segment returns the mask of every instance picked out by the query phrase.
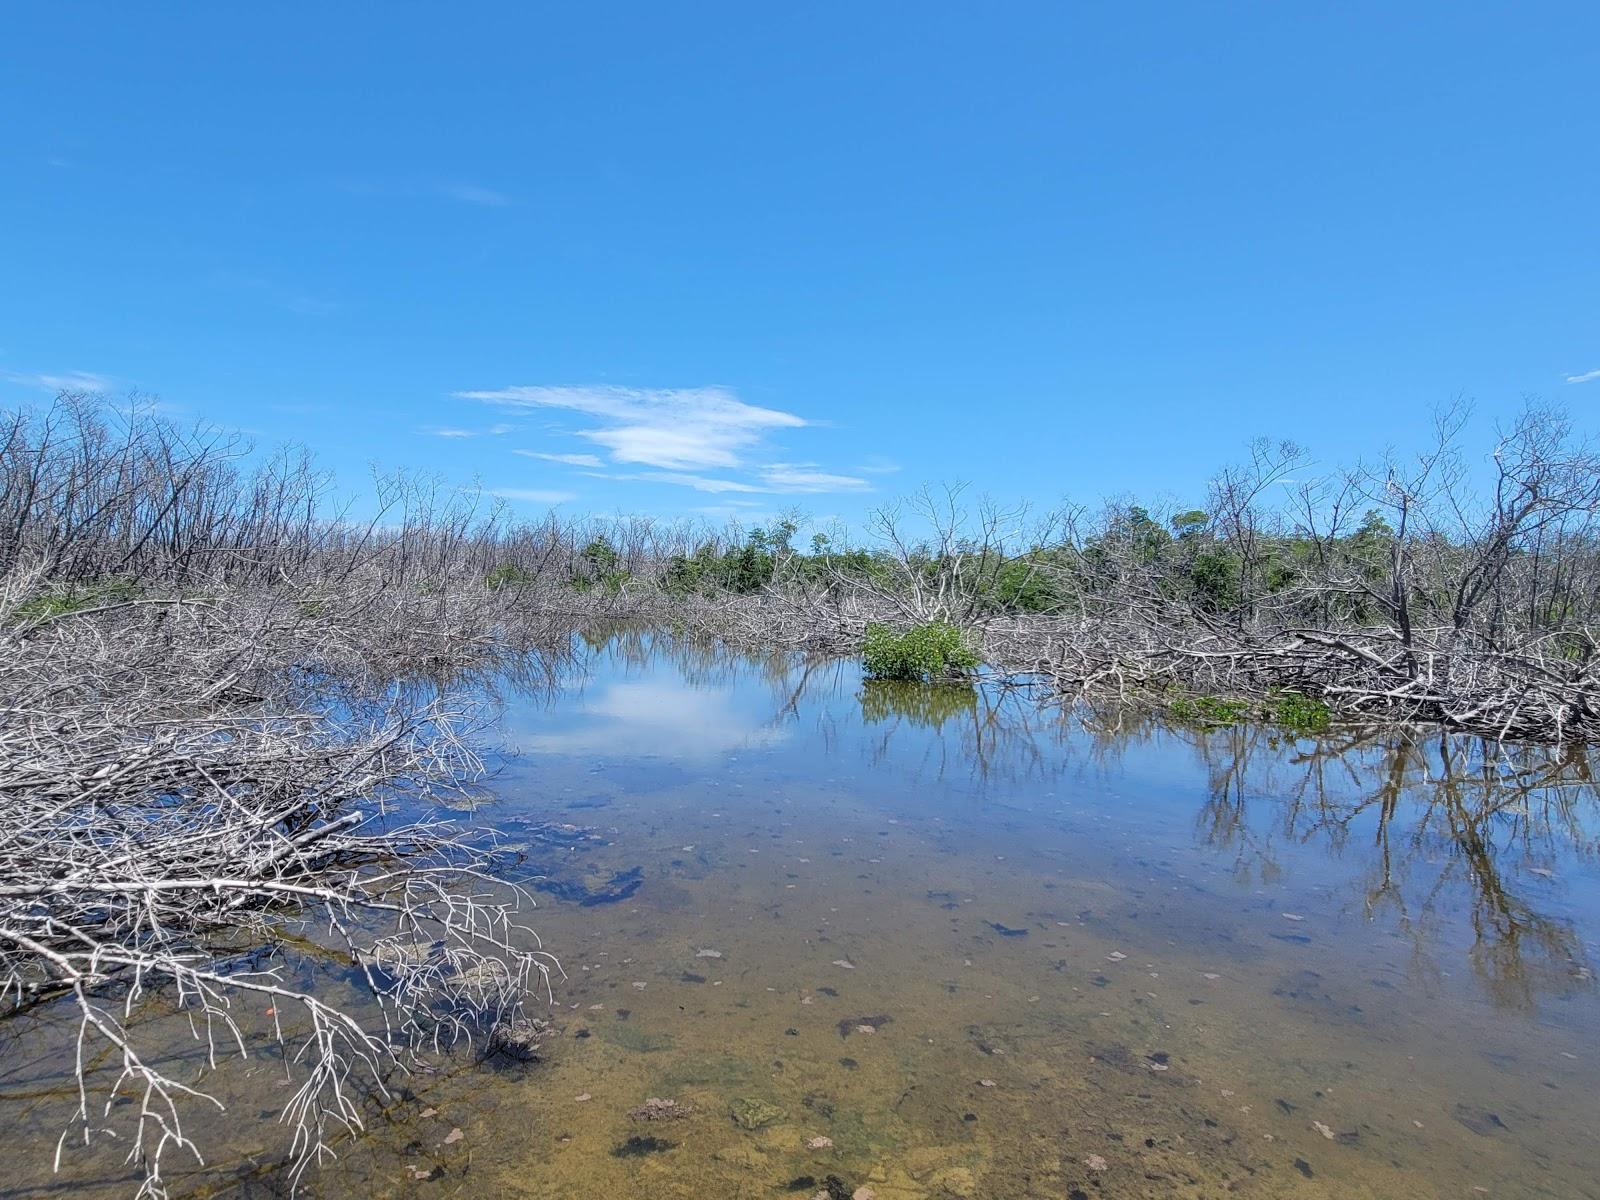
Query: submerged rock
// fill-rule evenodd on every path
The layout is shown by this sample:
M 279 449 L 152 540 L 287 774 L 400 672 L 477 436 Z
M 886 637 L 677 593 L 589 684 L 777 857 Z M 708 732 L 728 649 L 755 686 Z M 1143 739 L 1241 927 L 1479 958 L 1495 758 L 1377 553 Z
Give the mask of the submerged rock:
M 931 1175 L 928 1181 L 930 1186 L 936 1194 L 953 1197 L 967 1198 L 975 1196 L 977 1191 L 977 1181 L 971 1169 L 964 1166 L 952 1166 L 938 1170 Z
M 490 1057 L 499 1057 L 526 1063 L 538 1062 L 544 1057 L 544 1045 L 558 1033 L 549 1021 L 536 1017 L 519 1016 L 500 1021 L 490 1032 L 485 1053 Z
M 735 1098 L 730 1105 L 730 1116 L 741 1128 L 753 1131 L 773 1124 L 783 1119 L 786 1114 L 782 1108 L 759 1099 L 747 1098 Z
M 1478 1106 L 1465 1103 L 1456 1103 L 1453 1112 L 1454 1119 L 1476 1135 L 1483 1136 L 1491 1136 L 1509 1130 L 1498 1114 Z
M 642 1104 L 629 1112 L 629 1117 L 636 1121 L 681 1120 L 693 1114 L 695 1108 L 690 1104 L 673 1099 L 650 1097 Z
M 642 1157 L 650 1154 L 663 1152 L 675 1148 L 676 1143 L 652 1136 L 632 1136 L 611 1150 L 612 1157 Z
M 538 878 L 533 881 L 534 888 L 555 896 L 559 899 L 588 907 L 610 904 L 631 898 L 643 884 L 643 872 L 641 867 L 634 867 L 614 874 L 607 879 L 591 884 L 585 879 Z
M 880 1028 L 892 1022 L 892 1017 L 880 1014 L 866 1016 L 846 1018 L 839 1021 L 836 1027 L 841 1038 L 847 1038 L 853 1033 L 874 1033 Z

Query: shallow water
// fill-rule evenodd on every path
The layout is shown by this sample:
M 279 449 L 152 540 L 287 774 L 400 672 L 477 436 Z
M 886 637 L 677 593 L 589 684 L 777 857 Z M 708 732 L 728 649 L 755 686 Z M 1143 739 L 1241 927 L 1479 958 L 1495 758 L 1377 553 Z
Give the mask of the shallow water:
M 1255 727 L 1201 731 L 1063 717 L 1005 689 L 871 685 L 849 664 L 742 658 L 626 633 L 585 645 L 581 670 L 558 692 L 508 698 L 496 737 L 511 753 L 476 816 L 529 855 L 518 875 L 546 886 L 533 924 L 566 967 L 553 1014 L 562 1031 L 548 1062 L 509 1072 L 458 1062 L 422 1077 L 304 1190 L 317 1195 L 704 1197 L 816 1195 L 831 1176 L 886 1200 L 916 1197 L 1596 1197 L 1600 1179 L 1600 1012 L 1591 965 L 1600 931 L 1596 798 L 1583 761 L 1485 750 L 1467 739 L 1339 736 L 1298 742 Z M 0 1049 L 0 1116 L 15 1131 L 0 1196 L 72 1192 L 117 1177 L 114 1153 L 69 1155 L 61 1177 L 39 1170 L 67 1113 L 50 1078 L 52 1036 L 44 1019 Z M 266 1195 L 282 1186 L 275 1112 L 283 1093 L 266 1067 L 243 1084 L 209 1172 L 179 1179 L 179 1190 Z M 639 1121 L 628 1114 L 652 1096 L 693 1106 L 684 1119 Z M 574 846 L 543 840 L 546 821 L 585 827 Z M 743 1129 L 732 1111 L 768 1122 Z

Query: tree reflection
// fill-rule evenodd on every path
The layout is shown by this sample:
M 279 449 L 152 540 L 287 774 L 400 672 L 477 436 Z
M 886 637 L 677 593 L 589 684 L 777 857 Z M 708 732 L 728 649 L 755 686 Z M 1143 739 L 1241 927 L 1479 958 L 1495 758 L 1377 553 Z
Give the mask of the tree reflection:
M 969 683 L 924 683 L 909 681 L 867 679 L 863 681 L 860 697 L 862 719 L 868 726 L 902 720 L 916 726 L 939 730 L 950 720 L 973 720 L 978 708 L 978 690 Z
M 538 656 L 498 680 L 510 690 L 547 693 L 559 678 L 570 693 L 594 666 L 625 675 L 667 668 L 688 689 L 754 688 L 757 724 L 803 726 L 804 744 L 820 758 L 856 751 L 905 780 L 943 780 L 965 800 L 1056 812 L 1054 782 L 1072 776 L 1091 798 L 1117 782 L 1127 767 L 1162 759 L 1198 764 L 1203 797 L 1193 825 L 1199 842 L 1228 857 L 1241 882 L 1270 884 L 1304 861 L 1307 848 L 1343 863 L 1361 913 L 1407 938 L 1416 970 L 1437 975 L 1462 954 L 1496 1004 L 1526 1008 L 1538 995 L 1565 995 L 1593 985 L 1593 973 L 1560 876 L 1578 876 L 1574 862 L 1594 857 L 1600 791 L 1583 748 L 1517 747 L 1445 732 L 1346 730 L 1300 740 L 1266 726 L 1178 727 L 1133 706 L 1060 710 L 1027 688 L 999 680 L 934 684 L 863 680 L 855 663 L 794 653 L 737 654 L 707 640 L 624 626 L 580 635 L 574 658 Z
M 1359 884 L 1367 917 L 1385 919 L 1410 938 L 1417 966 L 1436 971 L 1429 950 L 1464 897 L 1471 937 L 1467 958 L 1492 999 L 1503 1006 L 1527 1007 L 1538 993 L 1569 993 L 1593 983 L 1581 936 L 1571 920 L 1548 911 L 1547 893 L 1562 857 L 1592 855 L 1583 820 L 1594 817 L 1598 794 L 1588 759 L 1581 748 L 1515 747 L 1443 732 L 1351 733 L 1286 744 L 1271 730 L 1241 726 L 1186 734 L 1208 772 L 1209 794 L 1196 826 L 1205 842 L 1234 851 L 1236 869 L 1269 879 L 1280 870 L 1272 849 L 1275 835 L 1342 855 L 1356 838 L 1371 845 Z M 1270 823 L 1257 826 L 1248 820 L 1251 805 L 1273 805 Z
M 1527 1008 L 1540 995 L 1566 995 L 1594 985 L 1594 975 L 1579 928 L 1565 912 L 1558 877 L 1563 865 L 1599 854 L 1591 833 L 1600 819 L 1600 788 L 1582 747 L 1514 746 L 1447 732 L 1347 730 L 1315 739 L 1296 739 L 1268 726 L 1180 727 L 1129 708 L 1079 709 L 1068 716 L 1037 705 L 1026 691 L 991 685 L 942 687 L 868 682 L 859 686 L 862 720 L 874 732 L 873 754 L 886 760 L 893 736 L 913 729 L 932 733 L 942 775 L 957 762 L 985 781 L 1055 776 L 1083 767 L 1110 775 L 1131 756 L 1188 746 L 1203 770 L 1205 798 L 1195 818 L 1200 841 L 1233 857 L 1233 870 L 1247 882 L 1272 884 L 1291 869 L 1290 845 L 1350 861 L 1351 880 L 1366 918 L 1393 928 L 1409 940 L 1415 969 L 1436 976 L 1449 968 L 1439 960 L 1464 953 L 1490 998 L 1500 1006 Z

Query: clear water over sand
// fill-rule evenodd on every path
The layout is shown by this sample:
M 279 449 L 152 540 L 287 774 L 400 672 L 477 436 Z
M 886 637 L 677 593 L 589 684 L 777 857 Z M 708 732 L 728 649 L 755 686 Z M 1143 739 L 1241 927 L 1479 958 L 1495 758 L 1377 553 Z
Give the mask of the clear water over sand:
M 867 1187 L 878 1197 L 1600 1197 L 1600 1010 L 1592 972 L 1600 926 L 1596 799 L 1584 761 L 1500 752 L 1441 736 L 1291 740 L 1264 729 L 1189 730 L 1068 720 L 997 689 L 864 684 L 853 665 L 732 656 L 628 634 L 585 644 L 582 669 L 555 695 L 509 696 L 496 736 L 513 751 L 476 816 L 528 856 L 513 873 L 548 885 L 532 922 L 567 970 L 551 1014 L 562 1031 L 545 1063 L 506 1071 L 457 1060 L 418 1077 L 305 1191 L 311 1195 L 761 1197 Z M 14 1026 L 0 1052 L 0 1116 L 13 1131 L 0 1197 L 107 1191 L 118 1177 L 115 1150 L 70 1154 L 59 1177 L 47 1165 L 69 1105 L 59 1084 L 59 1036 L 46 1019 Z M 267 1196 L 281 1188 L 280 1069 L 261 1061 L 233 1085 L 207 1173 L 183 1175 L 176 1191 Z M 628 1115 L 652 1096 L 691 1106 L 688 1117 L 645 1121 Z M 549 822 L 583 827 L 584 837 L 550 837 Z

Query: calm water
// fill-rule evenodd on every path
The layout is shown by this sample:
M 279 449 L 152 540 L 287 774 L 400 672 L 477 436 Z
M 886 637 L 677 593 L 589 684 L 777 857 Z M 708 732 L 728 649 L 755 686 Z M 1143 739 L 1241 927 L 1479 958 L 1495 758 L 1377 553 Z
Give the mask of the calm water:
M 528 856 L 515 873 L 546 886 L 534 924 L 567 969 L 554 1014 L 563 1031 L 548 1062 L 514 1073 L 458 1062 L 424 1077 L 306 1190 L 319 1195 L 702 1197 L 815 1196 L 830 1175 L 885 1200 L 919 1197 L 1600 1197 L 1600 1010 L 1592 970 L 1600 924 L 1596 799 L 1583 762 L 1485 752 L 1462 738 L 1284 740 L 1259 728 L 1203 732 L 1065 719 L 1007 691 L 865 685 L 853 665 L 739 658 L 628 635 L 584 645 L 581 670 L 555 695 L 509 696 L 497 736 L 512 753 L 476 816 Z M 40 1170 L 65 1114 L 48 1020 L 0 1048 L 0 1117 L 13 1130 L 0 1196 L 63 1194 L 116 1178 L 114 1153 L 70 1155 L 61 1177 Z M 244 1078 L 209 1172 L 183 1184 L 225 1194 L 271 1194 L 282 1090 L 265 1063 Z M 694 1106 L 683 1120 L 630 1120 L 649 1096 Z

